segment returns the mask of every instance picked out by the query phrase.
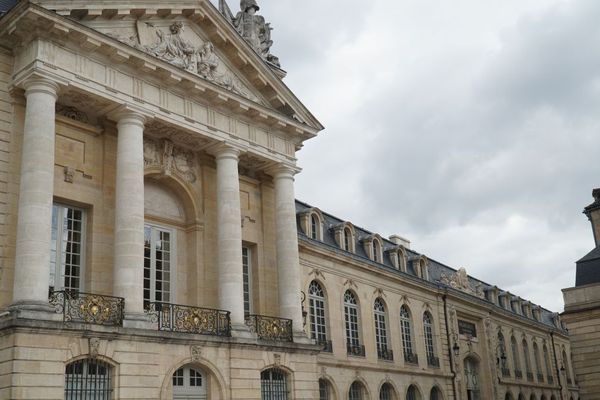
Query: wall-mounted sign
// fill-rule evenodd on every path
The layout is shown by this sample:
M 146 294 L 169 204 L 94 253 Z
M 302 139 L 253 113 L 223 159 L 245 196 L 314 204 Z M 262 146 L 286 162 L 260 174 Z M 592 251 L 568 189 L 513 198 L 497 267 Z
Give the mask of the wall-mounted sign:
M 476 325 L 470 322 L 464 321 L 462 320 L 458 320 L 458 323 L 459 333 L 468 336 L 473 337 L 477 337 L 477 334 Z

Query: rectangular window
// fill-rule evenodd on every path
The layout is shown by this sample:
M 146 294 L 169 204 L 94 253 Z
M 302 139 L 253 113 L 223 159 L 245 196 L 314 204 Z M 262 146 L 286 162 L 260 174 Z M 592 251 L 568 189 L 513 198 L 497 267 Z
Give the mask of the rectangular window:
M 252 305 L 251 276 L 251 249 L 247 247 L 243 247 L 242 250 L 243 281 L 243 289 L 244 309 L 244 313 L 245 317 L 249 316 L 252 312 Z
M 155 226 L 145 225 L 144 230 L 144 306 L 147 307 L 149 302 L 157 302 L 170 303 L 172 300 L 171 278 L 172 274 L 173 258 L 172 248 L 173 246 L 173 233 L 169 230 L 161 228 Z
M 78 291 L 83 289 L 83 277 L 85 245 L 85 212 L 81 209 L 54 203 L 52 213 L 51 244 L 50 275 L 49 284 L 51 290 L 69 290 Z

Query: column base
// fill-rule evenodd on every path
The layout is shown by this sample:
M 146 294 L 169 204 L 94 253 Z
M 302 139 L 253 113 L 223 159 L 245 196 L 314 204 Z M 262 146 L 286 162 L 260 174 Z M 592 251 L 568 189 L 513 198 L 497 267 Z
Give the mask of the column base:
M 157 324 L 151 320 L 151 318 L 147 313 L 126 312 L 124 316 L 123 323 L 124 328 L 142 329 L 149 330 L 157 330 Z
M 256 339 L 256 335 L 250 331 L 249 327 L 245 324 L 238 324 L 232 323 L 231 326 L 231 336 L 234 338 L 252 339 Z
M 47 302 L 41 301 L 21 301 L 12 304 L 8 307 L 7 311 L 13 315 L 16 319 L 27 319 L 51 321 L 62 321 L 63 317 L 62 313 L 57 313 L 57 309 Z
M 312 339 L 307 335 L 305 331 L 294 331 L 293 333 L 293 337 L 294 343 L 305 344 L 310 345 L 314 345 L 316 344 L 314 339 Z

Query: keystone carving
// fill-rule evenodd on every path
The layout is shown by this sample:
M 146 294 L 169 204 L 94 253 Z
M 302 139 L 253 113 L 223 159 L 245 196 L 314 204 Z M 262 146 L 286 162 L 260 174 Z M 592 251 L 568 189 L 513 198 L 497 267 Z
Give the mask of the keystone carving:
M 485 296 L 481 284 L 474 285 L 470 283 L 468 275 L 465 268 L 461 268 L 455 273 L 450 274 L 442 273 L 441 275 L 440 282 L 455 289 L 465 292 L 480 298 L 485 298 Z
M 167 139 L 160 141 L 144 138 L 144 162 L 146 166 L 157 166 L 161 167 L 165 175 L 177 174 L 181 176 L 187 181 L 191 183 L 196 182 L 196 176 L 193 171 L 194 165 L 194 158 L 192 154 L 177 147 L 171 141 Z

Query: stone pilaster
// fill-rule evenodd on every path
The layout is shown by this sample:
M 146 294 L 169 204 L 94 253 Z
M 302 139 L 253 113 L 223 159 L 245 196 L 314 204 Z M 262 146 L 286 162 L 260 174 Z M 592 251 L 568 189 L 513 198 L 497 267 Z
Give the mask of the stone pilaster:
M 240 192 L 238 165 L 239 150 L 226 145 L 222 145 L 213 151 L 217 166 L 217 241 L 219 284 L 219 307 L 231 312 L 231 322 L 234 330 L 245 330 L 243 295 L 242 243 Z
M 294 336 L 303 336 L 303 327 L 301 303 L 301 291 L 299 257 L 295 205 L 294 180 L 295 170 L 287 166 L 281 165 L 268 172 L 273 176 L 275 187 L 275 205 L 276 233 L 277 239 L 276 243 L 277 255 L 279 297 L 280 317 L 292 319 Z
M 50 311 L 48 300 L 52 209 L 53 197 L 55 138 L 55 105 L 57 97 L 58 85 L 50 79 L 36 77 L 24 82 L 25 94 L 27 101 L 24 125 L 19 194 L 15 270 L 13 296 L 13 306 L 17 308 Z
M 125 320 L 143 320 L 143 278 L 144 256 L 144 174 L 143 137 L 145 118 L 142 114 L 132 111 L 125 111 L 117 116 L 118 137 L 116 163 L 116 188 L 114 248 L 114 295 L 125 298 Z

